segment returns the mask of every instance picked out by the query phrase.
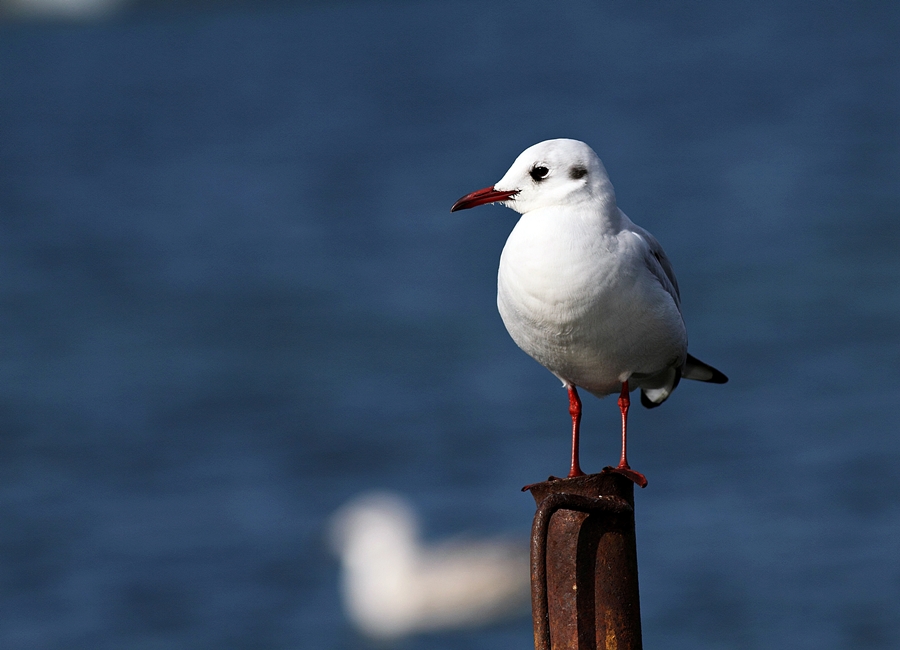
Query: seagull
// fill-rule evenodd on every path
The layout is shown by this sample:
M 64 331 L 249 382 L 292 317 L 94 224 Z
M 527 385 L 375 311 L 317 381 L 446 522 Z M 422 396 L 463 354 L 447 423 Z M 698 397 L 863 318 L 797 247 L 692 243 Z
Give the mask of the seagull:
M 631 221 L 617 206 L 613 187 L 598 155 L 584 142 L 569 139 L 554 139 L 535 144 L 521 153 L 497 184 L 465 195 L 451 207 L 451 212 L 496 202 L 522 214 L 502 250 L 498 276 L 498 309 L 506 328 L 517 345 L 561 380 L 568 392 L 572 431 L 572 451 L 569 477 L 583 476 L 579 460 L 579 437 L 582 406 L 577 386 L 599 397 L 617 393 L 622 425 L 622 449 L 619 466 L 603 468 L 623 475 L 644 488 L 648 479 L 630 467 L 627 460 L 627 418 L 632 390 L 641 389 L 641 404 L 649 409 L 664 403 L 682 378 L 720 384 L 728 381 L 723 373 L 687 353 L 687 335 L 680 308 L 680 293 L 671 263 L 655 237 Z
M 346 610 L 356 627 L 366 636 L 376 640 L 389 641 L 420 632 L 462 628 L 483 625 L 526 612 L 530 593 L 528 548 L 503 539 L 455 539 L 433 544 L 425 544 L 420 536 L 418 519 L 408 500 L 395 493 L 378 491 L 362 494 L 343 506 L 331 517 L 329 529 L 333 548 L 341 560 L 341 587 Z

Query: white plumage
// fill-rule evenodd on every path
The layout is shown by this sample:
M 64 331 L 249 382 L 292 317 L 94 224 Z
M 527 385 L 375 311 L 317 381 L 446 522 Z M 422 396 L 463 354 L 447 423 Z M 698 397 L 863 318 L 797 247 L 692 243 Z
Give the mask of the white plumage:
M 718 383 L 727 381 L 725 375 L 687 354 L 687 335 L 681 313 L 679 289 L 672 267 L 659 242 L 648 232 L 633 223 L 617 206 L 614 190 L 601 161 L 589 146 L 577 140 L 559 139 L 542 142 L 524 150 L 497 184 L 462 197 L 451 210 L 457 210 L 497 201 L 522 214 L 501 254 L 498 278 L 498 308 L 506 328 L 517 345 L 557 376 L 569 390 L 573 425 L 573 455 L 570 476 L 580 475 L 577 444 L 581 406 L 575 387 L 579 386 L 599 397 L 619 392 L 623 419 L 623 455 L 618 470 L 644 486 L 646 479 L 629 468 L 625 456 L 625 431 L 630 390 L 641 389 L 643 405 L 653 408 L 667 399 L 682 377 Z
M 460 540 L 427 546 L 421 540 L 415 515 L 407 501 L 392 493 L 371 493 L 360 497 L 345 506 L 333 517 L 331 529 L 334 546 L 341 559 L 341 581 L 345 607 L 351 620 L 367 636 L 383 639 L 397 638 L 417 632 L 480 625 L 524 610 L 529 596 L 529 564 L 527 547 L 500 540 Z

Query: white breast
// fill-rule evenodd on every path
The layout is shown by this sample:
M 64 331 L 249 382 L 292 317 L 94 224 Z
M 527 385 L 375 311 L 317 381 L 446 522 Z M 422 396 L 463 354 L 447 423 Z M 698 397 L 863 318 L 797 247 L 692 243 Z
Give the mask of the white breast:
M 686 334 L 678 306 L 644 262 L 649 252 L 645 241 L 627 228 L 633 224 L 623 215 L 615 231 L 590 213 L 545 207 L 522 215 L 502 251 L 498 279 L 498 310 L 512 338 L 525 351 L 562 380 L 603 396 L 620 390 L 622 382 L 635 376 L 632 387 L 640 386 L 640 377 L 653 375 L 681 362 L 686 354 Z

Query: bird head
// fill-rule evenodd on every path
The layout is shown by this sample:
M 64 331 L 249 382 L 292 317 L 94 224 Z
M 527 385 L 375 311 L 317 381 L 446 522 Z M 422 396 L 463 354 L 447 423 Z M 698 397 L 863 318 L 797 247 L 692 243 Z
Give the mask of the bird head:
M 455 203 L 451 211 L 466 209 L 487 203 L 498 202 L 522 214 L 544 207 L 575 207 L 586 202 L 598 205 L 615 205 L 614 191 L 601 161 L 594 151 L 586 143 L 569 139 L 556 139 L 542 142 L 530 147 L 520 154 L 506 173 L 495 185 L 466 195 Z

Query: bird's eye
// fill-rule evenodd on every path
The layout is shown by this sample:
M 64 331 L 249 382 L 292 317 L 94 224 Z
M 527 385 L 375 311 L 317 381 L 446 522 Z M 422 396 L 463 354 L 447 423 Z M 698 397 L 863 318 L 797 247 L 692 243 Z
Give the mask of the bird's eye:
M 537 165 L 531 169 L 529 173 L 533 180 L 540 181 L 547 177 L 549 170 L 546 166 Z

